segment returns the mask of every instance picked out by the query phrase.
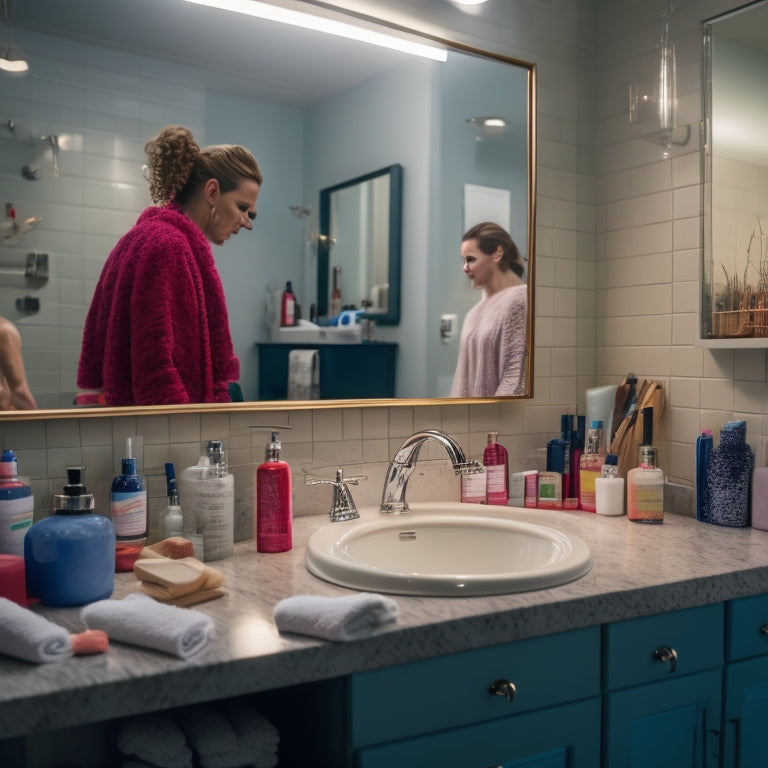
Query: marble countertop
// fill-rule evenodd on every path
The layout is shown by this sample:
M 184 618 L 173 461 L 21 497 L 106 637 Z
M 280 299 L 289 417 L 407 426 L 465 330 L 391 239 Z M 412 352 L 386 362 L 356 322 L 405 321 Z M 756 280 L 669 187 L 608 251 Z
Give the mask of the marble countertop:
M 312 532 L 328 521 L 326 516 L 297 517 L 294 522 L 294 548 L 288 553 L 260 554 L 253 540 L 236 544 L 234 557 L 210 564 L 226 575 L 228 595 L 195 607 L 215 619 L 216 634 L 203 652 L 190 661 L 115 642 L 106 653 L 37 666 L 0 655 L 0 738 L 8 737 L 284 687 L 500 643 L 768 592 L 768 531 L 723 528 L 668 514 L 663 525 L 631 524 L 626 517 L 604 517 L 582 512 L 508 509 L 504 512 L 518 519 L 549 525 L 579 536 L 589 545 L 595 559 L 592 569 L 581 579 L 555 588 L 502 596 L 459 598 L 427 598 L 395 596 L 399 606 L 398 622 L 367 639 L 338 644 L 300 636 L 280 635 L 271 619 L 275 603 L 293 594 L 342 595 L 351 592 L 313 577 L 304 566 L 306 543 Z M 34 608 L 74 632 L 83 630 L 79 609 Z M 139 588 L 133 574 L 118 574 L 114 597 L 120 598 Z

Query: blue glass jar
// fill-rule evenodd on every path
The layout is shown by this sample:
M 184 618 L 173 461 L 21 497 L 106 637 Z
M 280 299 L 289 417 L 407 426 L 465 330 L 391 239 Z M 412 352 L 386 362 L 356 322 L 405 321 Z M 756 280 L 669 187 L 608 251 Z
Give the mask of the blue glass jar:
M 111 597 L 114 589 L 115 549 L 115 530 L 111 520 L 94 512 L 94 498 L 81 483 L 83 467 L 67 467 L 68 483 L 61 494 L 54 495 L 52 501 L 52 515 L 32 525 L 26 533 L 24 547 L 27 590 L 30 595 L 38 598 L 42 604 L 53 606 L 76 606 Z
M 751 479 L 754 466 L 754 454 L 746 439 L 746 420 L 728 422 L 721 431 L 719 445 L 712 450 L 708 461 L 706 483 L 706 493 L 703 512 L 701 519 L 705 522 L 732 527 L 745 527 L 750 525 L 750 491 Z

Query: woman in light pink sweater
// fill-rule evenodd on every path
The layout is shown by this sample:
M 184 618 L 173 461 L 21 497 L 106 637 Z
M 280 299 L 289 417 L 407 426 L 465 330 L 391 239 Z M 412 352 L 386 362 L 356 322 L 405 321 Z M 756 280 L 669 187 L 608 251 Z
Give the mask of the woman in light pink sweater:
M 78 387 L 103 391 L 106 405 L 224 402 L 229 400 L 228 384 L 239 379 L 239 362 L 234 353 L 223 289 L 209 243 L 220 245 L 243 227 L 251 231 L 256 212 L 256 202 L 263 178 L 257 162 L 248 150 L 235 144 L 200 148 L 187 128 L 170 125 L 144 147 L 148 157 L 150 192 L 156 205 L 145 209 L 132 229 L 119 241 L 104 264 L 86 320 L 78 371 Z
M 520 252 L 509 234 L 496 223 L 484 222 L 469 229 L 462 238 L 461 251 L 465 271 L 474 288 L 482 289 L 483 295 L 479 302 L 469 310 L 463 322 L 457 366 L 450 394 L 451 397 L 488 397 L 520 394 L 524 392 L 528 306 L 528 289 L 523 280 L 524 266 Z

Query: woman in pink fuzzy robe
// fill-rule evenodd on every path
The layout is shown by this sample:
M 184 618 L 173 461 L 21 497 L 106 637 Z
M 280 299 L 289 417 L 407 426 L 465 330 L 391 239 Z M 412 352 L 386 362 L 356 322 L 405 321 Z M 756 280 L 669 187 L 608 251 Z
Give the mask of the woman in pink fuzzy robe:
M 160 404 L 222 402 L 229 401 L 228 384 L 239 378 L 239 361 L 234 354 L 224 294 L 209 243 L 220 245 L 243 227 L 250 231 L 263 175 L 249 150 L 234 144 L 200 149 L 186 128 L 170 125 L 147 144 L 152 199 L 161 205 L 146 208 L 132 229 L 118 242 L 105 263 L 86 318 L 77 381 L 79 388 L 103 390 L 106 405 Z

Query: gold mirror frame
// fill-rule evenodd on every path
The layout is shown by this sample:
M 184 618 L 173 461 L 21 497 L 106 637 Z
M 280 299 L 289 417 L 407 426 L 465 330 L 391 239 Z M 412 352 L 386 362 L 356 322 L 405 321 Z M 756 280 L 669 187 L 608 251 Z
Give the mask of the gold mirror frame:
M 244 412 L 314 410 L 340 408 L 401 407 L 436 406 L 493 403 L 533 398 L 535 294 L 535 236 L 536 204 L 536 64 L 515 58 L 502 55 L 364 14 L 334 8 L 339 14 L 435 42 L 449 49 L 519 67 L 527 71 L 527 85 L 528 183 L 527 250 L 529 265 L 527 277 L 529 310 L 529 321 L 526 336 L 527 359 L 524 394 L 507 397 L 489 398 L 450 398 L 446 397 L 291 401 L 254 401 L 210 404 L 206 403 L 171 405 L 44 409 L 32 411 L 2 411 L 0 417 L 1 421 L 25 421 L 94 418 L 104 418 L 211 413 L 239 413 Z M 322 3 L 310 3 L 323 7 Z

